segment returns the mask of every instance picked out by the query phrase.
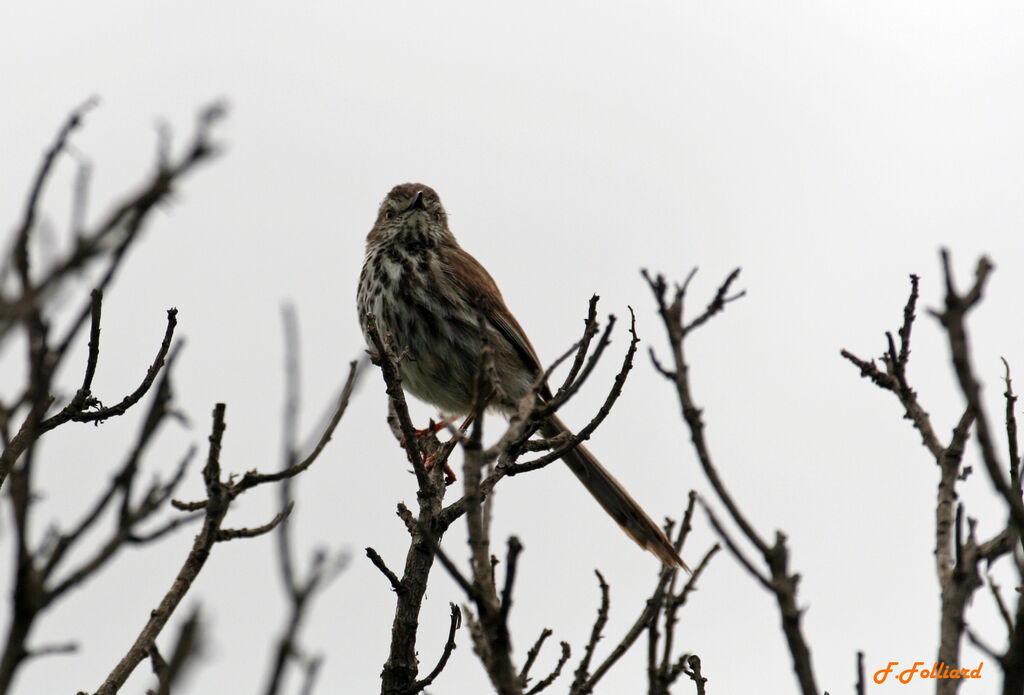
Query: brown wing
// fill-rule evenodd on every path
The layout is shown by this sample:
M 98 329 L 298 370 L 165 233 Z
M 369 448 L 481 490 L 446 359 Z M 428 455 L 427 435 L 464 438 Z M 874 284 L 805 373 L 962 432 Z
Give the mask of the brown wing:
M 489 322 L 508 342 L 513 348 L 523 364 L 533 376 L 540 374 L 543 370 L 538 356 L 521 326 L 506 306 L 495 281 L 483 266 L 471 255 L 460 247 L 456 246 L 448 256 L 451 280 L 460 286 L 470 301 L 482 300 L 485 316 Z M 550 398 L 550 392 L 546 384 L 540 394 L 545 398 Z

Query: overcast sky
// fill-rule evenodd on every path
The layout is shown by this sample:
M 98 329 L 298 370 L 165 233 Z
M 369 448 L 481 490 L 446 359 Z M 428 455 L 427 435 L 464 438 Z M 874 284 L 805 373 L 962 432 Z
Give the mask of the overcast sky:
M 921 275 L 922 312 L 914 334 L 910 378 L 944 439 L 962 410 L 943 337 L 925 310 L 942 301 L 938 248 L 951 248 L 959 281 L 966 284 L 981 253 L 997 265 L 983 304 L 971 317 L 974 354 L 993 422 L 1001 422 L 1001 355 L 1024 377 L 1019 300 L 1024 294 L 1024 75 L 1024 10 L 1018 2 L 547 3 L 203 3 L 6 3 L 0 10 L 0 219 L 12 229 L 39 158 L 69 110 L 93 94 L 102 100 L 73 139 L 74 152 L 93 164 L 91 220 L 151 171 L 158 123 L 169 123 L 181 143 L 203 105 L 225 98 L 231 116 L 218 130 L 225 156 L 191 176 L 160 212 L 105 301 L 98 396 L 114 402 L 138 382 L 160 341 L 166 309 L 175 305 L 186 346 L 177 367 L 176 396 L 193 425 L 166 430 L 146 466 L 168 472 L 190 442 L 203 443 L 214 402 L 228 403 L 223 465 L 235 472 L 279 466 L 282 357 L 279 305 L 294 302 L 302 326 L 305 426 L 312 428 L 362 347 L 354 298 L 364 242 L 381 199 L 397 182 L 422 181 L 438 190 L 460 243 L 488 268 L 543 359 L 552 359 L 577 339 L 591 294 L 620 319 L 634 306 L 640 338 L 665 356 L 665 336 L 639 269 L 650 268 L 678 280 L 699 265 L 692 291 L 695 306 L 737 265 L 747 295 L 691 339 L 692 380 L 721 476 L 764 536 L 787 532 L 819 685 L 835 694 L 853 691 L 855 652 L 863 648 L 869 673 L 892 661 L 931 661 L 937 646 L 938 594 L 933 557 L 936 468 L 892 396 L 876 389 L 838 356 L 841 347 L 876 358 L 900 320 L 912 272 Z M 387 651 L 395 595 L 362 553 L 371 545 L 398 571 L 408 538 L 394 511 L 397 501 L 415 502 L 414 477 L 386 427 L 383 382 L 369 372 L 328 450 L 296 486 L 295 534 L 303 553 L 318 545 L 349 549 L 351 566 L 318 602 L 302 641 L 326 657 L 318 692 L 374 693 Z M 659 563 L 624 536 L 561 465 L 502 482 L 496 496 L 495 540 L 517 533 L 524 545 L 511 624 L 518 663 L 544 626 L 581 654 L 599 601 L 595 567 L 613 587 L 606 648 L 634 621 L 655 583 Z M 50 612 L 35 635 L 36 643 L 81 641 L 79 653 L 29 663 L 20 674 L 20 693 L 93 691 L 125 651 L 175 575 L 193 536 L 189 530 L 158 547 L 133 551 Z M 252 692 L 263 681 L 284 608 L 270 538 L 219 545 L 185 603 L 203 608 L 205 649 L 189 680 L 189 692 Z M 713 692 L 793 692 L 796 686 L 773 600 L 724 552 L 715 559 L 681 616 L 677 649 L 700 654 Z M 690 488 L 711 494 L 691 449 L 673 392 L 643 356 L 591 448 L 656 519 L 679 516 Z M 138 426 L 138 416 L 101 427 L 64 428 L 46 439 L 36 534 L 53 518 L 71 522 L 103 485 Z M 465 598 L 437 567 L 421 614 L 420 661 L 429 670 L 445 637 L 449 602 Z M 487 681 L 463 629 L 453 660 L 434 688 L 437 693 L 487 692 Z M 985 478 L 977 473 L 962 486 L 966 509 L 986 539 L 1005 521 Z M 45 198 L 54 243 L 64 243 L 73 164 L 65 159 Z M 585 423 L 601 402 L 619 361 L 615 355 L 564 413 L 569 424 Z M 647 689 L 640 644 L 598 691 L 627 694 Z M 979 593 L 969 611 L 970 623 L 1001 649 L 1004 638 L 989 596 Z M 265 522 L 277 496 L 256 490 L 241 501 L 230 526 Z M 700 513 L 683 555 L 693 565 L 716 539 Z M 454 558 L 468 556 L 461 524 L 444 541 Z M 997 670 L 988 662 L 973 692 L 996 692 Z M 123 692 L 142 692 L 152 679 L 144 665 Z M 0 552 L 11 558 L 8 513 L 0 524 Z M 974 666 L 984 656 L 967 646 L 963 663 Z M 437 413 L 416 403 L 419 424 Z M 200 494 L 197 468 L 185 496 Z M 551 644 L 536 671 L 554 663 Z M 621 325 L 612 348 L 629 344 Z

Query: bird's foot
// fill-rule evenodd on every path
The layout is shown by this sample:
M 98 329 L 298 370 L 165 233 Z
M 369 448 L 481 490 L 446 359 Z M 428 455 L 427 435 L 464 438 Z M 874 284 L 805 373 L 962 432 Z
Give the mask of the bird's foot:
M 435 423 L 432 419 L 427 428 L 414 430 L 414 436 L 417 441 L 431 437 L 446 428 L 448 425 L 446 420 Z M 446 460 L 444 465 L 445 485 L 450 485 L 456 481 L 456 475 Z M 436 463 L 436 454 L 431 454 L 424 457 L 424 467 L 427 472 L 431 471 Z M 412 453 L 404 437 L 400 439 L 400 444 L 406 452 L 409 462 L 413 461 Z
M 420 440 L 427 438 L 441 431 L 447 427 L 445 420 L 435 423 L 432 419 L 427 427 L 422 429 L 414 429 L 414 435 L 415 439 Z M 404 436 L 399 441 L 401 447 L 405 449 L 408 454 L 408 446 Z M 411 453 L 410 455 L 410 462 L 411 460 Z
M 456 475 L 446 459 L 444 466 L 444 471 L 445 485 L 447 486 L 452 484 L 457 480 Z M 428 455 L 424 461 L 424 466 L 426 471 L 431 471 L 436 464 L 436 455 Z

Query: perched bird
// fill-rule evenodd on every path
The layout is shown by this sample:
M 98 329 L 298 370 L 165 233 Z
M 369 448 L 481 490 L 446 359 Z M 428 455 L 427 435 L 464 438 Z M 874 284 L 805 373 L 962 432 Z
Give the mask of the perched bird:
M 368 344 L 367 314 L 374 314 L 381 335 L 390 333 L 397 349 L 408 351 L 398 365 L 405 390 L 446 413 L 468 416 L 474 405 L 474 391 L 481 347 L 479 313 L 484 314 L 488 340 L 502 391 L 516 402 L 528 393 L 544 368 L 522 328 L 505 304 L 494 280 L 478 261 L 460 247 L 448 226 L 447 215 L 436 192 L 423 184 L 408 183 L 395 186 L 381 203 L 375 224 L 367 237 L 366 254 L 358 285 L 357 300 L 360 322 Z M 688 569 L 668 539 L 631 496 L 585 447 L 580 445 L 563 455 L 563 461 L 607 512 L 635 542 L 656 555 L 665 565 Z M 550 438 L 570 430 L 556 415 L 550 415 L 542 427 L 543 435 Z M 539 393 L 543 399 L 552 397 L 546 384 Z M 492 405 L 510 415 L 509 406 Z

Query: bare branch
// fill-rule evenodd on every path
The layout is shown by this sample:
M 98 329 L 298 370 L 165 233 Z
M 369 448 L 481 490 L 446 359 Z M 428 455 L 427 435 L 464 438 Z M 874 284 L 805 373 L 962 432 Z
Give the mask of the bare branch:
M 741 298 L 747 293 L 744 289 L 734 295 L 727 295 L 731 286 L 737 279 L 740 273 L 740 268 L 736 268 L 727 277 L 725 281 L 721 284 L 712 300 L 708 305 L 703 313 L 683 328 L 683 336 L 702 325 L 715 315 L 724 310 L 725 304 Z M 685 290 L 680 290 L 679 296 L 680 300 Z M 687 278 L 687 283 L 692 279 L 693 273 Z
M 776 542 L 771 546 L 754 530 L 726 489 L 713 463 L 705 436 L 701 412 L 692 398 L 689 380 L 689 366 L 685 358 L 684 341 L 687 334 L 724 309 L 726 303 L 743 295 L 728 296 L 729 288 L 739 274 L 739 269 L 732 272 L 719 287 L 714 297 L 702 314 L 688 325 L 684 321 L 684 298 L 693 272 L 682 286 L 677 286 L 671 304 L 667 299 L 667 286 L 663 276 L 651 277 L 646 271 L 642 272 L 653 293 L 667 332 L 675 369 L 669 370 L 655 362 L 660 372 L 673 380 L 680 402 L 683 417 L 689 429 L 692 443 L 705 474 L 733 521 L 741 530 L 749 542 L 757 548 L 771 573 L 771 580 L 755 568 L 709 512 L 709 516 L 731 551 L 762 585 L 774 594 L 782 617 L 783 629 L 793 659 L 794 667 L 802 692 L 806 695 L 817 694 L 809 650 L 800 629 L 800 612 L 796 604 L 796 591 L 799 575 L 788 573 L 788 552 L 783 534 L 776 531 Z
M 148 369 L 144 379 L 134 391 L 126 396 L 116 405 L 87 412 L 84 408 L 96 403 L 95 399 L 90 399 L 90 386 L 95 365 L 93 354 L 93 341 L 90 339 L 90 360 L 83 386 L 72 400 L 63 410 L 41 423 L 42 432 L 48 431 L 68 421 L 87 422 L 103 421 L 111 417 L 123 415 L 145 395 L 153 384 L 168 358 L 176 323 L 177 309 L 172 308 L 167 311 L 167 325 L 164 336 L 155 359 Z M 99 337 L 99 306 L 97 298 L 93 331 L 97 346 Z M 103 295 L 96 289 L 94 296 L 98 298 Z
M 597 334 L 598 326 L 596 318 L 596 311 L 599 298 L 595 293 L 590 299 L 583 337 L 575 346 L 575 358 L 558 392 L 566 390 L 576 381 L 583 364 L 593 337 Z M 556 360 L 545 372 L 541 380 L 545 383 L 561 360 Z M 572 354 L 572 349 L 566 354 Z
M 396 366 L 397 358 L 392 348 L 379 333 L 375 316 L 368 314 L 366 318 L 366 329 L 371 339 L 372 359 L 380 367 L 386 386 L 386 391 L 391 403 L 395 409 L 400 425 L 403 439 L 407 446 L 407 450 L 420 488 L 430 486 L 422 455 L 415 444 L 417 440 L 416 431 L 411 421 L 405 399 L 400 373 Z
M 461 625 L 462 618 L 460 609 L 454 603 L 450 603 L 451 615 L 450 627 L 448 637 L 438 661 L 433 670 L 424 678 L 415 682 L 409 692 L 412 695 L 421 691 L 431 684 L 443 670 L 456 646 L 455 641 L 455 635 L 456 631 Z
M 154 664 L 154 670 L 158 678 L 158 688 L 154 695 L 170 695 L 172 686 L 178 679 L 184 670 L 185 665 L 198 651 L 200 629 L 199 624 L 199 611 L 195 610 L 186 620 L 181 629 L 169 662 L 164 661 L 160 656 L 155 644 L 151 648 L 150 656 Z
M 588 379 L 611 341 L 610 337 L 616 322 L 615 315 L 609 315 L 607 323 L 594 351 L 586 361 L 581 372 L 577 364 L 586 353 L 597 330 L 596 322 L 588 319 L 583 336 L 579 342 L 576 351 L 577 356 L 566 380 L 548 402 L 546 410 L 541 411 L 541 415 L 553 413 L 573 396 Z M 544 373 L 542 383 L 546 383 L 550 375 L 564 357 L 554 362 Z M 595 297 L 591 299 L 593 307 L 595 301 Z M 572 381 L 568 380 L 570 376 L 574 377 Z
M 746 556 L 729 534 L 725 530 L 721 523 L 710 508 L 702 498 L 698 498 L 701 505 L 708 517 L 709 522 L 715 531 L 726 545 L 726 546 L 743 567 L 768 590 L 774 591 L 770 578 L 762 574 Z
M 79 650 L 79 644 L 72 642 L 60 644 L 51 644 L 33 648 L 27 650 L 25 654 L 25 659 L 57 655 L 63 655 L 75 653 Z
M 571 384 L 567 381 L 557 396 L 545 402 L 540 393 L 544 383 L 538 379 L 533 390 L 522 399 L 517 413 L 512 417 L 509 427 L 493 446 L 481 453 L 482 462 L 490 462 L 497 459 L 497 463 L 480 482 L 480 495 L 485 500 L 499 481 L 507 475 L 515 475 L 542 468 L 559 459 L 589 437 L 602 422 L 620 393 L 626 376 L 632 367 L 632 361 L 638 341 L 634 325 L 631 329 L 632 339 L 621 368 L 602 407 L 592 420 L 576 434 L 546 439 L 531 440 L 546 418 L 579 389 L 593 369 L 593 361 L 610 341 L 607 328 L 599 342 L 598 351 Z M 584 337 L 559 360 L 577 352 L 577 363 L 582 363 L 583 359 L 578 351 L 588 345 L 596 326 L 594 320 L 596 296 L 591 301 Z M 444 529 L 466 512 L 467 497 L 463 496 L 445 508 L 440 521 Z M 527 462 L 515 463 L 521 452 L 550 449 L 549 453 Z M 555 368 L 553 364 L 544 374 L 548 374 Z
M 514 583 L 518 557 L 522 550 L 522 545 L 516 536 L 511 536 L 508 541 L 508 549 L 506 565 L 506 575 L 504 585 L 501 596 L 500 618 L 506 621 L 512 604 L 512 591 Z
M 291 545 L 290 526 L 286 518 L 294 508 L 291 493 L 294 476 L 306 469 L 316 458 L 329 440 L 345 410 L 355 383 L 357 362 L 350 363 L 349 375 L 330 419 L 325 426 L 313 451 L 303 462 L 297 463 L 296 443 L 299 421 L 301 373 L 298 320 L 293 308 L 287 304 L 282 307 L 284 347 L 285 394 L 282 415 L 283 462 L 278 487 L 280 512 L 275 520 L 278 563 L 289 608 L 285 626 L 278 640 L 265 690 L 266 695 L 276 695 L 280 690 L 287 665 L 290 661 L 297 661 L 304 671 L 304 690 L 311 689 L 322 660 L 319 656 L 306 657 L 299 643 L 300 627 L 311 605 L 314 594 L 331 582 L 347 564 L 347 554 L 341 553 L 329 564 L 327 552 L 321 548 L 314 551 L 305 577 L 301 580 L 297 574 Z M 246 475 L 252 486 L 271 477 L 252 471 Z M 233 494 L 240 494 L 244 477 L 235 487 Z
M 151 543 L 171 533 L 180 527 L 201 519 L 203 515 L 196 513 L 189 514 L 172 519 L 154 530 L 143 533 L 134 532 L 127 536 L 126 541 L 133 544 L 139 545 Z
M 601 638 L 603 630 L 607 622 L 610 603 L 609 592 L 609 587 L 599 570 L 594 570 L 599 583 L 601 599 L 596 618 L 592 627 L 590 636 L 584 650 L 584 654 L 574 674 L 575 678 L 570 688 L 570 695 L 583 695 L 592 691 L 592 686 L 588 687 L 587 682 L 590 675 L 589 668 L 598 642 Z
M 965 627 L 965 632 L 969 641 L 978 649 L 984 653 L 988 657 L 998 662 L 1002 661 L 1002 656 L 992 647 L 986 643 L 969 627 Z
M 71 112 L 59 132 L 55 141 L 45 153 L 41 164 L 28 195 L 22 221 L 15 232 L 14 263 L 24 290 L 28 290 L 31 285 L 29 256 L 28 252 L 29 238 L 34 227 L 43 188 L 51 172 L 57 157 L 63 151 L 72 132 L 79 127 L 85 114 L 97 105 L 96 97 L 92 97 Z
M 319 657 L 313 657 L 306 662 L 303 684 L 301 689 L 299 695 L 312 695 L 314 683 L 324 660 Z
M 1019 532 L 1024 533 L 1024 504 L 1019 493 L 1007 481 L 997 457 L 986 414 L 981 405 L 980 386 L 973 372 L 964 321 L 967 313 L 980 301 L 987 278 L 993 267 L 986 257 L 981 258 L 978 263 L 974 285 L 963 296 L 958 293 L 953 279 L 948 250 L 943 249 L 941 253 L 946 285 L 945 309 L 941 312 L 932 312 L 946 330 L 949 340 L 953 363 L 962 391 L 975 418 L 978 443 L 985 466 L 993 485 L 1006 501 L 1011 517 Z
M 680 670 L 685 674 L 695 683 L 697 695 L 705 695 L 705 686 L 707 679 L 702 675 L 700 658 L 695 654 L 689 656 L 686 660 L 686 666 Z
M 555 681 L 560 674 L 562 669 L 571 656 L 571 650 L 570 646 L 566 641 L 560 642 L 561 653 L 558 661 L 550 673 L 543 679 L 537 682 L 525 695 L 534 695 L 543 691 Z M 525 679 L 523 686 L 525 689 Z
M 602 405 L 589 423 L 560 445 L 547 454 L 536 459 L 521 463 L 505 463 L 506 475 L 510 476 L 540 468 L 560 458 L 584 441 L 586 441 L 604 420 L 621 394 L 624 384 L 633 365 L 633 361 L 639 340 L 635 330 L 635 316 L 630 306 L 631 322 L 630 330 L 631 334 L 630 344 L 625 354 L 622 365 L 614 380 L 613 384 Z M 585 371 L 581 379 L 585 378 L 589 371 Z
M 45 577 L 51 574 L 65 555 L 67 551 L 98 518 L 101 512 L 113 506 L 116 497 L 120 497 L 121 502 L 117 525 L 109 537 L 90 557 L 61 581 L 44 593 L 46 604 L 51 602 L 82 582 L 111 560 L 135 534 L 135 526 L 148 518 L 154 513 L 165 498 L 157 494 L 149 494 L 134 507 L 131 503 L 132 486 L 138 471 L 143 452 L 153 439 L 160 424 L 167 415 L 167 407 L 171 399 L 169 370 L 161 380 L 135 444 L 122 467 L 91 511 L 71 533 L 59 536 L 43 570 Z M 184 461 L 176 474 L 164 489 L 167 495 L 181 479 L 184 468 Z
M 751 542 L 764 554 L 769 551 L 769 546 L 760 537 L 743 515 L 724 486 L 713 464 L 703 432 L 704 427 L 701 417 L 701 411 L 694 403 L 689 387 L 688 370 L 683 351 L 683 339 L 686 333 L 682 326 L 684 288 L 678 288 L 672 305 L 665 304 L 665 280 L 660 276 L 654 281 L 645 271 L 644 275 L 655 294 L 660 313 L 666 325 L 676 365 L 674 373 L 676 389 L 681 403 L 684 418 L 689 427 L 693 444 L 705 473 L 720 498 L 734 520 Z M 702 317 L 707 317 L 699 324 L 695 321 L 689 325 L 689 331 L 697 327 L 724 307 L 724 300 L 720 301 L 739 272 L 737 268 L 724 282 Z
M 229 486 L 229 494 L 232 500 L 246 491 L 257 486 L 292 478 L 306 470 L 315 462 L 331 438 L 347 407 L 357 379 L 357 361 L 351 361 L 349 372 L 330 420 L 313 450 L 302 460 L 278 472 L 265 474 L 255 470 L 248 471 L 238 480 Z M 186 502 L 174 499 L 171 505 L 182 511 L 195 511 L 204 509 L 209 500 Z
M 864 676 L 864 652 L 858 649 L 857 656 L 856 670 L 857 678 L 855 686 L 856 690 L 856 695 L 866 695 L 866 688 Z
M 545 641 L 554 633 L 550 628 L 544 628 L 536 641 L 528 651 L 525 663 L 519 674 L 520 686 L 525 689 L 528 684 L 529 678 L 529 674 L 538 655 Z
M 897 362 L 904 370 L 909 358 L 909 350 L 912 325 L 915 319 L 915 309 L 918 296 L 919 277 L 915 274 L 910 274 L 911 286 L 911 292 L 904 310 L 904 320 L 899 332 L 901 345 L 897 360 Z
M 1004 381 L 1006 386 L 1004 397 L 1006 401 L 1005 415 L 1010 477 L 1010 481 L 1019 495 L 1022 491 L 1021 460 L 1018 448 L 1016 419 L 1014 409 L 1017 398 L 1013 391 L 1009 364 L 1005 358 L 1001 358 L 1005 369 Z
M 404 591 L 404 587 L 398 578 L 386 565 L 383 559 L 373 547 L 367 547 L 365 550 L 367 556 L 375 567 L 377 567 L 381 572 L 387 578 L 396 594 L 400 594 Z
M 918 277 L 911 275 L 911 292 L 904 310 L 898 352 L 891 334 L 887 333 L 888 348 L 883 358 L 886 368 L 885 373 L 844 351 L 842 355 L 861 368 L 862 376 L 869 376 L 879 386 L 894 393 L 904 407 L 905 417 L 911 420 L 941 470 L 936 511 L 936 567 L 941 589 L 940 638 L 938 660 L 950 664 L 959 663 L 961 642 L 966 626 L 965 611 L 973 593 L 982 583 L 978 570 L 980 560 L 991 562 L 1010 551 L 1020 536 L 1019 516 L 1024 520 L 1024 508 L 1020 508 L 1020 487 L 1016 487 L 1016 501 L 1008 499 L 1014 527 L 1008 527 L 987 542 L 979 544 L 975 539 L 973 519 L 967 519 L 969 531 L 964 535 L 964 508 L 958 501 L 956 486 L 971 470 L 961 465 L 971 426 L 975 426 L 983 458 L 995 485 L 1006 497 L 1009 490 L 997 462 L 984 413 L 980 406 L 980 388 L 971 371 L 964 318 L 967 312 L 980 301 L 985 280 L 992 267 L 985 258 L 979 262 L 974 286 L 963 297 L 957 293 L 951 272 L 948 253 L 942 251 L 946 290 L 946 306 L 943 312 L 929 312 L 939 319 L 948 334 L 954 367 L 968 403 L 947 445 L 942 445 L 906 376 L 911 330 L 918 293 Z M 1012 429 L 1012 391 L 1007 367 L 1007 430 Z M 937 684 L 939 693 L 955 693 L 958 682 L 945 681 Z M 1012 460 L 1015 443 L 1015 433 L 1009 445 Z
M 213 413 L 213 423 L 209 440 L 209 452 L 203 474 L 208 497 L 202 529 L 196 537 L 192 549 L 172 585 L 139 634 L 131 648 L 96 691 L 96 695 L 111 695 L 118 691 L 138 664 L 146 657 L 160 632 L 189 589 L 208 558 L 215 543 L 230 502 L 223 484 L 220 480 L 220 453 L 225 424 L 225 404 L 216 404 Z
M 989 588 L 1002 618 L 1007 629 L 1008 635 L 1012 639 L 1014 628 L 1013 620 L 1005 603 L 1000 593 L 1000 588 L 995 582 L 991 574 L 987 574 L 986 577 Z
M 217 542 L 228 541 L 240 538 L 251 538 L 263 535 L 273 530 L 287 518 L 293 508 L 294 503 L 289 503 L 283 511 L 279 512 L 267 523 L 254 528 L 222 529 L 218 531 L 215 539 Z

